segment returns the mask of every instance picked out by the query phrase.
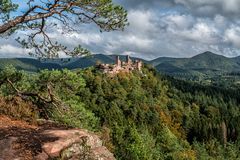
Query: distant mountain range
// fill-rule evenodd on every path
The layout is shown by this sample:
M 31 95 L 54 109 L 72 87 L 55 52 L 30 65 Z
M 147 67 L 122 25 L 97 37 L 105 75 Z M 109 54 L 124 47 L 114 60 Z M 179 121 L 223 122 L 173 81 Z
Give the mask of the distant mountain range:
M 195 56 L 191 58 L 170 58 L 164 57 L 158 58 L 150 62 L 156 67 L 156 69 L 159 71 L 170 74 L 188 74 L 199 73 L 199 74 L 203 73 L 205 74 L 210 73 L 210 74 L 214 73 L 218 74 L 219 73 L 236 72 L 240 72 L 240 57 L 228 58 L 224 56 L 215 54 L 211 52 L 205 52 L 203 53 Z
M 12 65 L 16 68 L 20 70 L 23 70 L 31 72 L 35 72 L 39 70 L 46 69 L 61 69 L 65 68 L 70 69 L 85 68 L 89 67 L 94 66 L 98 63 L 108 63 L 110 64 L 115 63 L 115 57 L 114 55 L 110 55 L 96 54 L 97 55 L 92 55 L 87 57 L 75 58 L 69 58 L 49 59 L 44 59 L 38 60 L 40 59 L 24 58 L 0 58 L 0 69 L 3 68 L 8 65 Z M 125 56 L 120 56 L 120 59 L 125 60 Z M 147 63 L 149 62 L 142 59 L 140 60 L 145 61 L 143 62 Z M 134 58 L 134 57 L 130 59 L 138 59 L 140 58 Z
M 216 75 L 226 73 L 240 72 L 240 57 L 229 58 L 209 52 L 206 52 L 195 56 L 191 58 L 178 58 L 162 57 L 155 59 L 151 61 L 147 61 L 142 59 L 145 63 L 153 65 L 159 72 L 175 76 L 187 76 L 210 75 Z M 93 66 L 98 62 L 103 63 L 115 63 L 115 55 L 108 55 L 98 54 L 87 57 L 79 58 L 48 59 L 41 60 L 26 58 L 18 58 L 10 59 L 4 58 L 0 59 L 0 68 L 10 64 L 14 66 L 18 69 L 26 70 L 27 71 L 34 72 L 43 69 L 58 69 L 65 68 L 69 69 L 84 68 L 88 67 Z M 125 59 L 125 56 L 120 56 L 121 59 Z M 134 59 L 139 59 L 137 58 L 131 58 Z

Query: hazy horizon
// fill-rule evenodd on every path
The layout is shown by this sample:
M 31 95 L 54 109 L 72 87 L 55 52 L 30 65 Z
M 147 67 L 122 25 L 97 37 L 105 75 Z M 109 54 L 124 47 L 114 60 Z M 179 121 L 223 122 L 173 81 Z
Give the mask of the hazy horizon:
M 195 56 L 203 54 L 207 52 L 209 52 L 211 51 L 204 51 L 206 52 L 199 53 L 193 56 L 186 57 L 182 57 L 166 56 L 161 56 L 151 59 L 143 58 L 138 56 L 138 55 L 133 56 L 129 56 L 131 57 L 143 59 L 149 61 L 150 61 L 160 58 L 191 58 Z M 37 59 L 39 58 L 35 57 L 27 56 L 23 56 L 21 57 L 0 57 L 0 59 L 7 59 L 22 58 Z M 117 55 L 121 56 L 125 56 L 128 54 L 113 54 L 109 55 L 102 53 L 96 53 L 91 55 L 100 55 L 113 56 Z M 82 57 L 78 57 L 62 56 L 64 57 L 54 58 L 49 58 L 50 59 L 59 59 L 64 58 L 62 59 L 67 58 L 65 59 L 70 58 L 80 58 Z M 235 58 L 239 56 L 227 56 L 211 52 L 216 55 L 223 56 L 227 58 Z M 45 59 L 49 59 L 47 58 L 45 58 Z

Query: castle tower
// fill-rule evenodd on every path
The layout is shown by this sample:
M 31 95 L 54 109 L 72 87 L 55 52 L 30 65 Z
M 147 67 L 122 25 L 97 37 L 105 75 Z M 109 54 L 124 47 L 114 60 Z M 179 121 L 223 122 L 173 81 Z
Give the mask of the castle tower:
M 142 61 L 138 60 L 137 62 L 136 60 L 137 68 L 140 72 L 142 69 L 142 65 L 143 67 Z
M 115 62 L 117 67 L 118 65 L 120 68 L 121 64 L 121 61 L 119 57 L 120 56 L 116 56 L 116 62 Z
M 131 64 L 131 60 L 129 55 L 127 55 L 126 58 L 126 62 L 129 66 Z

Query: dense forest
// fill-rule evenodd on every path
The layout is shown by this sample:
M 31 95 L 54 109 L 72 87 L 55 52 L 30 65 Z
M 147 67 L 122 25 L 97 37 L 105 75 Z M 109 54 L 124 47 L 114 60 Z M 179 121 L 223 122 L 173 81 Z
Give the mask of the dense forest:
M 174 159 L 178 160 L 185 159 L 239 159 L 240 155 L 239 151 L 240 115 L 240 102 L 238 90 L 199 85 L 191 82 L 183 81 L 159 74 L 152 67 L 146 66 L 141 73 L 136 71 L 131 73 L 120 73 L 114 76 L 103 74 L 93 67 L 81 70 L 43 70 L 38 73 L 27 73 L 23 71 L 19 71 L 12 67 L 8 66 L 0 72 L 0 114 L 6 114 L 17 119 L 22 119 L 31 123 L 35 123 L 37 119 L 42 118 L 49 119 L 71 127 L 78 127 L 88 129 L 101 135 L 105 146 L 114 153 L 116 158 L 125 160 Z

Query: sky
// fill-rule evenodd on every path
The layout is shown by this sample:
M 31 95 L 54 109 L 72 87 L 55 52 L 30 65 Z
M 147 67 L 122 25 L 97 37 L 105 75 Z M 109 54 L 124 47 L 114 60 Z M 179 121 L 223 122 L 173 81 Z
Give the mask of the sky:
M 210 51 L 222 55 L 229 57 L 240 56 L 240 0 L 114 0 L 114 2 L 123 5 L 128 12 L 128 18 L 130 25 L 126 27 L 124 31 L 108 32 L 100 33 L 98 28 L 93 25 L 85 25 L 79 26 L 81 32 L 62 35 L 62 31 L 57 29 L 50 33 L 50 36 L 55 39 L 70 47 L 76 46 L 79 44 L 87 48 L 94 54 L 102 53 L 103 54 L 121 54 L 139 57 L 149 60 L 159 57 L 190 57 L 206 51 Z M 12 36 L 7 39 L 3 38 L 0 38 L 0 57 L 23 57 L 28 56 L 27 51 L 21 48 L 14 40 L 16 37 Z M 24 34 L 20 32 L 16 36 Z

